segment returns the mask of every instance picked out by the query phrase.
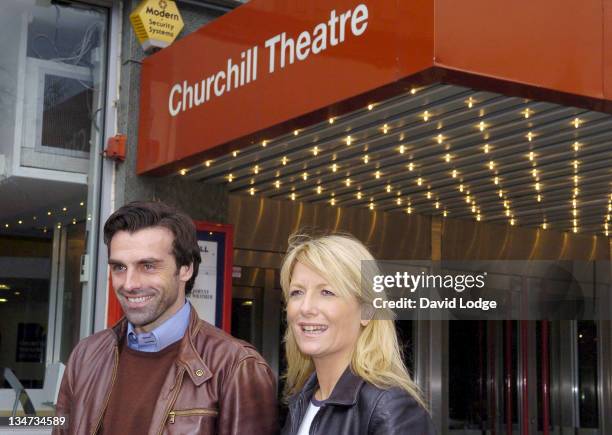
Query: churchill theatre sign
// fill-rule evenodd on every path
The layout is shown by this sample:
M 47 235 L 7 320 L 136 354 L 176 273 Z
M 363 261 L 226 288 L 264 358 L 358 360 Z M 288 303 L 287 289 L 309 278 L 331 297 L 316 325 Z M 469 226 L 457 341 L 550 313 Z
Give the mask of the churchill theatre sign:
M 295 37 L 291 37 L 285 32 L 278 33 L 256 45 L 242 51 L 237 58 L 229 57 L 222 68 L 209 74 L 194 82 L 186 80 L 173 84 L 168 97 L 168 112 L 173 117 L 178 116 L 182 113 L 241 87 L 249 85 L 257 80 L 259 74 L 275 74 L 297 62 L 306 62 L 311 57 L 322 53 L 332 47 L 348 43 L 352 39 L 364 35 L 368 28 L 369 11 L 367 5 L 362 3 L 351 9 L 341 12 L 332 9 L 327 20 L 318 23 L 311 29 L 305 29 Z

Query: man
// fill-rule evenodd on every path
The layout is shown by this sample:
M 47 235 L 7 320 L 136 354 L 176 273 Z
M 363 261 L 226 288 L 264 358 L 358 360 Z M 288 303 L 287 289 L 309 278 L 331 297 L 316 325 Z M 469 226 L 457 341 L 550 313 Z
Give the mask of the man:
M 109 217 L 104 227 L 104 241 L 108 248 L 112 283 L 125 315 L 115 326 L 86 338 L 76 346 L 68 362 L 58 398 L 56 416 L 66 416 L 67 424 L 54 430 L 56 434 L 100 435 L 173 434 L 250 434 L 263 435 L 276 433 L 277 426 L 275 378 L 267 364 L 251 345 L 236 339 L 200 319 L 185 298 L 193 288 L 201 260 L 194 224 L 188 216 L 160 202 L 135 202 L 122 207 Z

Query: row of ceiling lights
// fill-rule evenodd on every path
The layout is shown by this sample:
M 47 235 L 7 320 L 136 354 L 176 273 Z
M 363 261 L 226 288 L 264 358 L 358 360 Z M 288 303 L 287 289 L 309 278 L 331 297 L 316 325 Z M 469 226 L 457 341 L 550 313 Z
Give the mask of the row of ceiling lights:
M 578 154 L 583 145 L 578 141 L 573 141 L 570 146 L 575 158 L 571 163 L 573 170 L 572 180 L 573 184 L 571 201 L 572 205 L 571 219 L 573 233 L 579 232 L 578 210 L 577 205 L 580 192 L 579 185 L 580 178 L 578 169 L 580 165 Z M 496 188 L 510 225 L 517 225 L 518 219 L 513 211 L 508 193 L 503 187 L 498 164 L 493 159 L 489 159 L 486 165 L 492 175 L 491 179 Z M 465 201 L 476 222 L 484 218 L 475 196 L 462 181 L 461 174 L 458 169 L 454 168 L 448 172 L 452 180 L 459 180 L 457 188 L 465 197 Z M 541 203 L 544 195 L 544 185 L 540 178 L 541 173 L 537 163 L 537 154 L 531 150 L 526 156 L 531 164 L 531 175 L 533 179 L 534 197 L 537 203 Z M 401 190 L 396 190 L 390 183 L 384 187 L 387 194 L 395 190 L 397 197 L 395 201 L 398 206 L 404 204 L 407 214 L 414 212 L 411 198 L 401 198 Z M 445 218 L 450 212 L 435 195 L 428 184 L 425 194 L 427 200 L 433 201 L 433 207 L 437 210 L 442 210 L 441 215 Z M 290 159 L 283 155 L 278 162 L 273 188 L 279 190 L 282 184 L 279 168 L 287 165 Z M 604 216 L 603 233 L 609 237 L 610 210 L 612 212 L 612 193 L 608 202 L 608 213 Z M 491 126 L 481 120 L 475 125 L 476 129 L 484 134 L 484 141 L 488 138 L 486 131 Z M 576 117 L 569 122 L 573 128 L 579 129 L 585 122 L 582 118 Z M 521 117 L 528 119 L 535 114 L 534 110 L 528 107 L 519 112 Z M 333 156 L 329 169 L 332 173 L 337 173 L 342 169 Z M 247 191 L 251 196 L 259 192 L 254 186 L 255 179 L 251 178 Z M 426 110 L 420 115 L 424 123 L 430 121 L 434 116 L 430 111 Z M 387 122 L 378 128 L 386 136 L 393 129 Z M 470 110 L 479 102 L 471 96 L 464 102 Z M 448 138 L 439 133 L 432 139 L 441 146 Z M 355 145 L 355 139 L 350 135 L 346 135 L 342 142 L 347 146 Z M 456 157 L 447 151 L 442 158 L 447 164 L 451 164 Z M 314 190 L 318 196 L 329 190 L 319 182 Z M 264 171 L 263 165 L 257 164 L 252 167 L 254 177 Z M 334 190 L 329 193 L 329 204 L 334 206 L 338 203 Z M 489 154 L 494 148 L 486 142 L 482 147 L 483 154 Z M 298 199 L 294 185 L 287 197 L 294 201 Z M 322 150 L 318 145 L 311 148 L 312 156 L 317 157 Z M 362 156 L 363 164 L 374 163 L 371 157 L 367 153 Z M 343 186 L 350 187 L 354 182 L 348 175 L 342 182 Z M 529 143 L 537 136 L 533 131 L 528 131 L 525 137 Z M 376 206 L 374 197 L 370 197 L 368 204 L 369 210 L 374 210 Z M 405 154 L 407 149 L 406 145 L 400 144 L 397 148 L 398 154 Z M 416 183 L 420 188 L 426 183 L 423 177 L 416 177 Z M 359 201 L 365 197 L 358 187 L 354 195 Z M 378 169 L 371 174 L 376 179 L 380 179 L 384 174 Z M 302 181 L 306 181 L 311 177 L 307 170 L 301 173 Z M 225 177 L 228 183 L 234 182 L 236 178 L 231 172 Z M 405 166 L 412 173 L 415 169 L 415 163 L 411 161 Z M 214 164 L 214 160 L 205 160 L 204 167 L 209 168 Z M 548 230 L 549 224 L 544 216 L 541 227 Z M 178 174 L 185 175 L 189 174 L 189 169 L 181 169 Z M 235 150 L 231 154 L 235 159 L 241 151 Z M 374 110 L 375 104 L 367 105 L 367 111 Z M 334 124 L 337 118 L 333 117 L 328 119 L 329 124 Z M 263 139 L 261 146 L 265 148 L 269 142 Z M 293 135 L 298 136 L 302 131 L 294 130 Z M 413 88 L 410 93 L 413 95 L 418 91 Z
M 25 218 L 19 219 L 9 222 L 5 222 L 0 228 L 5 230 L 20 229 L 30 224 L 41 230 L 43 233 L 47 233 L 51 227 L 47 225 L 39 225 L 38 223 L 44 219 L 51 219 L 54 217 L 60 217 L 63 221 L 58 221 L 51 225 L 57 227 L 59 230 L 64 224 L 64 220 L 74 225 L 78 223 L 80 218 L 74 217 L 69 219 L 68 214 L 69 210 L 68 207 L 63 207 L 56 210 L 48 210 L 41 219 L 35 215 L 30 218 Z M 85 207 L 85 202 L 81 201 L 79 207 Z M 91 214 L 87 214 L 87 220 L 91 221 Z

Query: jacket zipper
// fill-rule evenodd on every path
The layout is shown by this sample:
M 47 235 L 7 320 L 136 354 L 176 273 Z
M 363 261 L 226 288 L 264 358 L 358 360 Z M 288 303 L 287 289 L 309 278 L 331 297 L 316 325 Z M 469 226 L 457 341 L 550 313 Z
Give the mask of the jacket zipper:
M 96 435 L 102 422 L 103 417 L 106 409 L 108 405 L 112 392 L 116 378 L 117 371 L 119 360 L 118 350 L 118 346 L 115 344 L 114 351 L 114 364 L 112 377 L 111 384 L 102 409 L 99 418 L 98 416 L 98 421 L 92 432 L 92 435 Z
M 157 435 L 161 435 L 165 426 L 166 420 L 170 419 L 173 424 L 175 418 L 171 415 L 171 411 L 176 401 L 181 388 L 182 381 L 185 371 L 184 367 L 181 366 L 179 374 L 177 377 L 178 378 L 175 385 L 176 390 L 170 402 L 168 407 L 166 409 L 164 414 L 167 415 L 167 418 L 163 420 Z
M 217 416 L 219 411 L 208 409 L 190 409 L 188 410 L 175 410 L 169 412 L 169 423 L 174 424 L 176 416 L 206 416 L 204 415 Z

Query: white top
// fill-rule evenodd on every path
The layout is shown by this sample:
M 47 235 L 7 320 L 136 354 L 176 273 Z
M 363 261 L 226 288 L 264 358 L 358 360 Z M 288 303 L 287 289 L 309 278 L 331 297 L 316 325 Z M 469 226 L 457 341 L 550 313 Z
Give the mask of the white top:
M 311 401 L 298 430 L 297 435 L 309 435 L 310 428 L 313 420 L 320 408 L 321 407 L 315 404 Z

